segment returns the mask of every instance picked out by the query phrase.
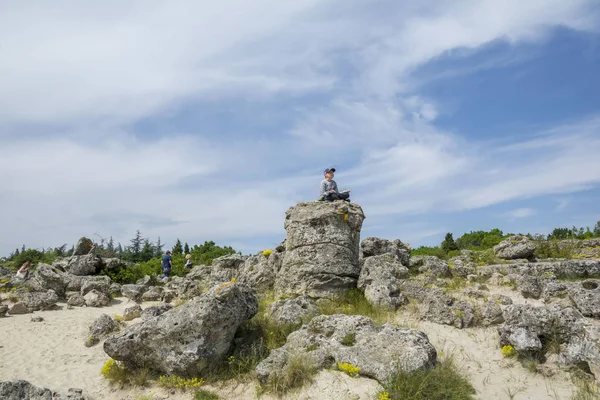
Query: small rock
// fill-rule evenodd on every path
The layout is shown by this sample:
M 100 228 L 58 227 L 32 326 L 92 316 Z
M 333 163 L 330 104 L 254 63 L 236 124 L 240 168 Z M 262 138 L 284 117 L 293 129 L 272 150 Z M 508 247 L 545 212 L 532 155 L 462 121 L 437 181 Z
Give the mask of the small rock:
M 542 291 L 537 279 L 538 278 L 528 275 L 523 275 L 518 281 L 518 289 L 521 293 L 524 298 L 530 298 L 539 299 L 541 295 Z
M 152 280 L 150 276 L 146 275 L 144 277 L 139 279 L 136 283 L 136 285 L 140 285 L 148 287 L 150 287 L 152 283 Z
M 86 306 L 91 307 L 101 307 L 108 306 L 111 300 L 103 293 L 97 290 L 93 289 L 88 293 L 84 297 Z
M 149 287 L 147 291 L 143 293 L 142 298 L 145 301 L 156 301 L 160 300 L 162 293 L 163 289 L 161 287 L 151 286 L 153 287 Z
M 6 305 L 0 305 L 0 317 L 5 317 L 8 311 L 9 311 L 9 307 Z
M 170 303 L 176 296 L 177 298 L 177 293 L 174 291 L 169 289 L 165 289 L 162 293 L 161 298 L 160 300 L 165 303 Z
M 19 303 L 16 303 L 9 309 L 8 314 L 15 315 L 21 314 L 25 314 L 30 312 L 26 306 L 21 302 L 17 302 Z
M 511 298 L 505 295 L 498 294 L 494 294 L 493 296 L 492 294 L 491 300 L 498 304 L 505 305 L 509 305 L 513 304 L 513 302 Z
M 495 325 L 500 324 L 504 322 L 503 311 L 499 304 L 493 301 L 488 301 L 484 306 L 482 312 L 482 324 L 485 326 Z
M 76 293 L 69 296 L 67 303 L 70 306 L 81 307 L 85 305 L 86 303 L 84 296 L 78 293 Z
M 142 313 L 142 309 L 141 306 L 136 304 L 135 306 L 126 308 L 124 311 L 123 317 L 125 321 L 130 321 L 136 318 L 140 318 Z
M 122 295 L 127 298 L 138 303 L 142 301 L 142 297 L 143 293 L 147 290 L 147 287 L 143 285 L 137 285 L 127 284 L 121 286 Z
M 42 322 L 45 320 L 40 316 L 35 316 L 31 318 L 31 322 Z
M 109 288 L 109 293 L 114 299 L 114 297 L 118 297 L 122 295 L 121 289 L 121 285 L 117 283 L 112 283 Z
M 103 314 L 95 320 L 92 324 L 90 328 L 90 334 L 94 336 L 99 337 L 105 335 L 114 331 L 118 329 L 118 325 L 111 317 L 106 314 Z

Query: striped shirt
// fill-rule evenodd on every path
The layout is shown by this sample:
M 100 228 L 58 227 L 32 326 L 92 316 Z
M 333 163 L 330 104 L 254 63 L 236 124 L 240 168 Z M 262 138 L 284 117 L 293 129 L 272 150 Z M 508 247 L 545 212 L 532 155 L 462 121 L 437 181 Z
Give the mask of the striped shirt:
M 336 183 L 334 180 L 328 181 L 325 179 L 321 182 L 320 187 L 320 196 L 323 197 L 332 190 L 334 190 L 337 194 L 338 192 L 338 188 Z

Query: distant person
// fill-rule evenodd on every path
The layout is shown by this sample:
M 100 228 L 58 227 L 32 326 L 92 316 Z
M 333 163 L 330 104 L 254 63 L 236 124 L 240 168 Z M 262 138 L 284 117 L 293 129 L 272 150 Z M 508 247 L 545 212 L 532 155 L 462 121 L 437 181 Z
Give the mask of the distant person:
M 161 279 L 166 278 L 164 277 L 169 278 L 171 273 L 172 267 L 172 259 L 170 250 L 166 250 L 165 255 L 163 255 L 162 260 L 162 269 L 163 273 L 160 277 Z
M 20 268 L 17 272 L 15 278 L 20 279 L 27 280 L 29 277 L 30 272 L 29 269 L 31 265 L 31 263 L 29 262 L 25 262 Z
M 185 258 L 186 258 L 186 261 L 184 267 L 186 268 L 190 268 L 191 270 L 192 266 L 191 259 L 191 255 L 189 254 L 187 254 Z
M 328 201 L 343 200 L 349 202 L 350 190 L 345 190 L 339 193 L 337 183 L 333 179 L 335 171 L 335 168 L 328 168 L 324 170 L 324 178 L 320 185 L 320 195 L 319 200 L 324 201 Z

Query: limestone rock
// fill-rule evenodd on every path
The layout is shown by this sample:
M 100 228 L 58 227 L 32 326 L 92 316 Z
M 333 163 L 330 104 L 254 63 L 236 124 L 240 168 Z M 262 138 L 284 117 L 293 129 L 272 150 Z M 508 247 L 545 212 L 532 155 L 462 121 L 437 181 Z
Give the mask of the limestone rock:
M 99 337 L 110 333 L 118 329 L 118 325 L 110 316 L 106 314 L 101 314 L 92 324 L 90 328 L 90 334 Z
M 582 314 L 587 317 L 600 318 L 600 280 L 589 279 L 579 283 L 571 285 L 568 290 L 569 296 L 571 300 Z
M 58 269 L 47 264 L 40 263 L 33 272 L 30 279 L 25 282 L 25 286 L 30 288 L 33 291 L 43 291 L 52 290 L 60 297 L 64 297 L 67 286 L 67 282 L 64 273 Z
M 161 298 L 162 293 L 163 289 L 160 287 L 154 286 L 148 287 L 148 290 L 143 293 L 142 298 L 145 301 L 159 301 Z
M 391 241 L 384 239 L 373 237 L 368 237 L 361 242 L 361 256 L 364 260 L 369 257 L 377 256 L 385 254 L 392 254 L 398 261 L 401 265 L 408 267 L 410 258 L 410 249 L 398 239 Z
M 71 306 L 76 307 L 81 307 L 85 305 L 85 298 L 79 293 L 74 293 L 68 297 L 67 305 Z
M 530 298 L 539 299 L 541 295 L 542 291 L 540 286 L 536 277 L 528 275 L 523 275 L 518 280 L 518 289 L 521 293 L 524 298 Z
M 0 398 L 6 400 L 21 400 L 25 399 L 30 400 L 53 400 L 53 394 L 51 390 L 46 388 L 40 388 L 29 383 L 29 382 L 22 380 L 17 380 L 13 381 L 8 381 L 0 382 Z
M 145 321 L 163 314 L 168 311 L 172 309 L 174 307 L 170 304 L 168 303 L 164 303 L 156 306 L 152 306 L 147 308 L 142 311 L 141 316 L 142 320 Z
M 509 305 L 513 304 L 513 303 L 512 299 L 508 296 L 499 294 L 495 294 L 491 296 L 491 300 L 498 304 L 505 305 Z
M 499 304 L 494 301 L 488 301 L 484 306 L 482 312 L 482 324 L 485 326 L 495 325 L 500 324 L 504 322 L 503 311 Z
M 410 274 L 408 268 L 401 264 L 400 260 L 392 252 L 368 257 L 364 260 L 360 275 L 356 286 L 363 291 L 367 300 L 371 304 L 381 307 L 392 309 L 396 309 L 405 302 L 405 298 L 400 291 L 400 284 L 399 280 L 408 278 Z
M 31 322 L 42 322 L 44 321 L 43 317 L 39 316 L 35 316 L 31 318 Z
M 104 350 L 112 358 L 123 362 L 126 366 L 135 369 L 151 364 L 158 373 L 186 376 L 199 376 L 210 366 L 220 361 L 231 345 L 235 333 L 242 322 L 253 317 L 258 312 L 258 302 L 252 291 L 247 287 L 233 283 L 214 286 L 206 293 L 189 301 L 182 305 L 154 318 L 135 324 L 117 335 L 107 339 L 104 344 Z
M 120 284 L 116 283 L 111 283 L 110 287 L 109 288 L 109 295 L 113 297 L 119 297 L 122 295 L 121 286 Z
M 272 351 L 270 355 L 257 366 L 256 371 L 259 379 L 264 385 L 272 375 L 285 369 L 289 360 L 299 356 L 303 357 L 317 368 L 324 368 L 338 362 L 349 363 L 360 368 L 360 375 L 376 379 L 380 382 L 385 382 L 395 373 L 400 370 L 411 371 L 430 368 L 436 365 L 437 352 L 424 333 L 413 329 L 399 328 L 388 323 L 382 326 L 375 325 L 369 318 L 362 316 L 337 315 L 317 316 L 299 330 L 290 334 L 285 345 Z
M 306 296 L 300 296 L 300 297 L 292 299 L 278 301 L 273 303 L 270 308 L 270 314 L 272 319 L 278 323 L 285 324 L 300 324 L 308 322 L 308 321 L 318 314 L 318 308 L 315 302 Z
M 89 240 L 91 239 L 85 237 L 81 237 L 75 246 L 73 254 L 75 256 L 83 255 L 87 255 L 92 250 L 93 244 L 92 240 Z
M 360 206 L 341 201 L 334 202 L 312 202 L 300 203 L 286 211 L 285 229 L 287 233 L 286 240 L 286 249 L 282 265 L 275 282 L 275 293 L 280 297 L 287 295 L 305 295 L 315 298 L 330 298 L 340 294 L 349 289 L 355 287 L 360 273 L 359 259 L 360 239 L 360 231 L 365 217 Z
M 150 287 L 152 283 L 152 280 L 150 276 L 146 275 L 137 281 L 136 280 L 136 285 L 142 285 L 148 287 Z
M 33 292 L 25 293 L 21 298 L 22 303 L 25 305 L 30 312 L 35 311 L 47 309 L 53 307 L 57 303 L 59 299 L 57 294 L 53 290 L 49 290 L 46 292 Z
M 140 318 L 142 313 L 142 309 L 141 306 L 136 304 L 135 306 L 129 307 L 124 310 L 124 312 L 123 317 L 125 321 L 130 321 L 136 318 Z
M 7 314 L 9 310 L 9 307 L 6 305 L 0 305 L 0 318 L 2 317 L 6 317 Z
M 450 277 L 451 274 L 449 266 L 447 262 L 438 258 L 434 256 L 416 256 L 411 258 L 410 267 L 417 268 L 420 273 L 428 274 L 435 277 Z
M 504 259 L 528 259 L 533 257 L 536 246 L 534 242 L 526 236 L 516 235 L 515 236 L 511 236 L 504 240 L 493 248 L 494 252 L 497 257 Z
M 162 291 L 161 298 L 160 300 L 165 303 L 170 303 L 176 296 L 177 298 L 177 294 L 175 291 L 168 289 L 166 289 Z
M 94 254 L 89 254 L 85 255 L 74 256 L 70 258 L 69 264 L 67 268 L 70 273 L 74 275 L 81 276 L 95 275 L 102 269 L 103 265 L 102 258 Z
M 248 286 L 259 292 L 263 292 L 272 290 L 275 282 L 275 272 L 273 269 L 273 265 L 269 263 L 269 260 L 261 253 L 248 257 L 241 268 L 239 276 L 239 282 Z M 269 257 L 269 258 L 273 256 L 273 252 Z
M 138 303 L 142 301 L 143 294 L 147 289 L 147 287 L 143 285 L 126 284 L 121 286 L 122 295 L 127 298 L 133 301 Z
M 600 382 L 600 326 L 597 324 L 592 324 L 584 320 L 578 320 L 573 327 L 573 335 L 564 352 L 559 355 L 559 362 L 563 364 L 585 366 L 594 374 L 597 382 Z
M 472 324 L 474 317 L 474 312 L 473 307 L 470 303 L 459 301 L 446 297 L 447 298 L 430 297 L 425 301 L 421 310 L 421 317 L 426 320 L 440 324 L 452 325 L 460 329 L 468 327 Z
M 80 293 L 84 296 L 92 290 L 96 290 L 108 296 L 110 293 L 111 283 L 112 285 L 111 279 L 107 276 L 90 276 L 82 278 Z
M 86 306 L 91 307 L 102 307 L 110 305 L 111 299 L 103 293 L 95 289 L 93 289 L 85 295 L 84 298 Z
M 17 302 L 9 309 L 8 314 L 13 315 L 26 314 L 30 312 L 26 306 L 21 302 Z

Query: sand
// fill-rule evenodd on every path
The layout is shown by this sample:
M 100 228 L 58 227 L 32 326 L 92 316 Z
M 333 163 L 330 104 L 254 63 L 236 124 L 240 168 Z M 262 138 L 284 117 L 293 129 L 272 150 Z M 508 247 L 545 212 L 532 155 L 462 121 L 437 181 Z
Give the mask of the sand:
M 133 304 L 127 300 L 117 299 L 111 306 L 102 308 L 81 308 L 67 309 L 65 304 L 59 304 L 61 309 L 7 317 L 0 319 L 0 380 L 24 379 L 36 385 L 65 393 L 71 387 L 81 388 L 91 399 L 141 399 L 140 395 L 148 395 L 155 399 L 192 399 L 192 394 L 164 390 L 157 387 L 128 389 L 123 390 L 110 385 L 99 373 L 108 358 L 100 343 L 90 348 L 83 346 L 88 334 L 88 328 L 92 321 L 103 313 L 110 315 L 122 315 L 125 308 Z M 505 359 L 501 356 L 496 328 L 472 328 L 462 330 L 447 326 L 418 321 L 413 313 L 406 312 L 398 315 L 398 323 L 423 330 L 444 358 L 452 354 L 458 365 L 471 380 L 477 391 L 477 397 L 482 400 L 509 399 L 512 393 L 515 400 L 569 399 L 575 388 L 568 374 L 549 362 L 544 365 L 544 373 L 531 373 L 517 362 Z M 336 371 L 322 371 L 316 378 L 314 383 L 288 398 L 321 400 L 332 399 L 373 399 L 380 386 L 374 381 L 362 378 L 354 379 Z M 256 399 L 256 381 L 250 380 L 245 382 L 233 383 L 207 388 L 220 394 L 222 399 Z M 33 315 L 44 317 L 44 322 L 31 322 Z M 144 308 L 154 303 L 143 303 Z M 262 396 L 266 400 L 274 397 Z

